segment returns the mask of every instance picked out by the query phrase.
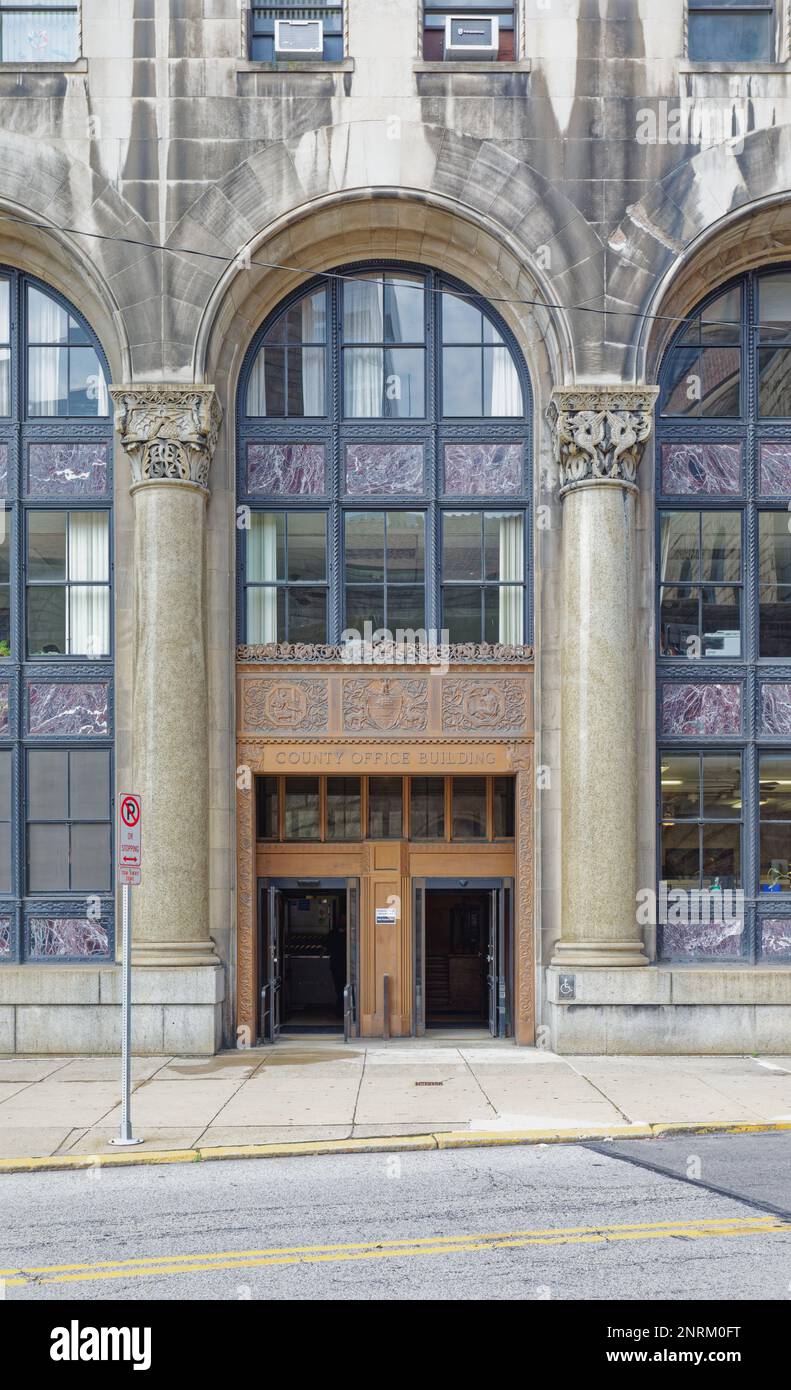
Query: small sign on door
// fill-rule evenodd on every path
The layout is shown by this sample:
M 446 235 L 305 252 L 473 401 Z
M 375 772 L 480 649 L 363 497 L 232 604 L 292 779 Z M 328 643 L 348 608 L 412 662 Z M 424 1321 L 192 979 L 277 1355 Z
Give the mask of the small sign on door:
M 375 908 L 375 925 L 397 925 L 397 912 L 395 907 Z

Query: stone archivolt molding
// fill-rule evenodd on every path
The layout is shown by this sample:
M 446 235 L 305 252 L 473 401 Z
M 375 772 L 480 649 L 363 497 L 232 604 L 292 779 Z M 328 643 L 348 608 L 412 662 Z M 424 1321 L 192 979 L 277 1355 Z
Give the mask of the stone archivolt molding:
M 115 426 L 130 461 L 134 486 L 150 482 L 189 483 L 208 491 L 210 470 L 222 418 L 222 411 L 214 386 L 142 385 L 110 388 L 115 405 Z
M 610 482 L 634 486 L 645 445 L 652 431 L 654 405 L 659 388 L 647 387 L 594 387 L 554 390 L 547 414 L 553 430 L 554 456 L 559 469 L 561 495 L 577 486 L 598 482 Z
M 337 663 L 357 668 L 361 665 L 384 666 L 436 665 L 446 661 L 450 664 L 465 662 L 502 664 L 533 662 L 533 648 L 521 645 L 489 644 L 452 644 L 447 647 L 398 647 L 393 643 L 374 644 L 369 657 L 362 657 L 352 648 L 336 645 L 268 643 L 260 645 L 242 645 L 237 648 L 236 656 L 238 662 L 307 663 Z

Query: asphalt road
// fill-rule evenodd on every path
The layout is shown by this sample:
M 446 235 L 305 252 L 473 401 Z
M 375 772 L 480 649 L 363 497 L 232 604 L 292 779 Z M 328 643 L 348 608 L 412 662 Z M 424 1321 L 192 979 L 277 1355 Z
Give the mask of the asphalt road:
M 134 1300 L 453 1299 L 787 1300 L 791 1289 L 791 1134 L 773 1135 L 375 1155 L 235 1161 L 0 1177 L 0 1278 L 4 1279 L 5 1312 L 15 1300 L 101 1299 Z

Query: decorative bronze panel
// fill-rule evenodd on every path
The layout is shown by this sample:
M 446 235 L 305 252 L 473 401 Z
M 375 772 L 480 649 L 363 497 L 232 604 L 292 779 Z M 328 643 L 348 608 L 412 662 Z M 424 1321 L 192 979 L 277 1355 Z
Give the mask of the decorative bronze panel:
M 242 682 L 242 727 L 249 733 L 276 733 L 283 734 L 326 731 L 328 726 L 328 688 L 326 680 L 308 679 L 252 679 Z
M 505 732 L 527 731 L 529 716 L 527 690 L 524 682 L 515 680 L 476 680 L 468 678 L 444 680 L 442 691 L 442 727 L 445 732 L 485 733 L 500 735 Z
M 426 730 L 428 723 L 428 681 L 424 679 L 383 678 L 378 680 L 356 679 L 343 681 L 343 729 L 355 733 L 421 732 Z

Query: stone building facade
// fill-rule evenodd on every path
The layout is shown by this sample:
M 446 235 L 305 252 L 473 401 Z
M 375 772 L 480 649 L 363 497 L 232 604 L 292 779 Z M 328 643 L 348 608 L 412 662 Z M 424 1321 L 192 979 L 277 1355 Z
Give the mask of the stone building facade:
M 289 8 L 210 0 L 84 0 L 51 16 L 0 2 L 0 454 L 6 485 L 0 650 L 0 1052 L 113 1051 L 119 1038 L 113 813 L 121 790 L 139 791 L 144 809 L 142 886 L 133 890 L 135 1045 L 139 1051 L 196 1054 L 277 1037 L 281 1028 L 326 1025 L 377 1037 L 465 1023 L 564 1052 L 788 1052 L 791 1023 L 791 490 L 791 11 L 786 0 L 746 7 L 744 16 L 698 0 L 524 0 L 497 6 L 361 0 L 325 6 L 323 44 L 314 56 L 275 56 L 274 24 Z M 427 636 L 406 648 L 349 644 L 367 611 Z M 491 59 L 445 54 L 445 22 L 466 14 L 494 43 Z

